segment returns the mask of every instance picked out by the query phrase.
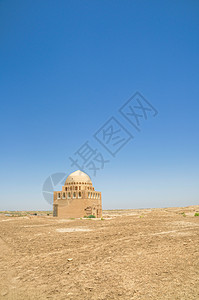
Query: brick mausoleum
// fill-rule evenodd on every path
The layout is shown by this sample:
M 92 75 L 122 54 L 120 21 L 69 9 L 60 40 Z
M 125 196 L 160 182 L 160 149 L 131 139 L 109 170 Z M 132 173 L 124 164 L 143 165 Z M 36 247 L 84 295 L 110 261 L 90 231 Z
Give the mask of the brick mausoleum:
M 97 192 L 95 191 L 90 178 L 87 174 L 79 170 L 70 174 L 67 178 L 63 187 L 62 186 L 62 191 L 58 191 L 54 192 L 53 211 L 53 216 L 58 217 L 66 218 L 70 218 L 74 217 L 75 218 L 93 215 L 98 218 L 102 216 L 102 209 L 101 192 Z

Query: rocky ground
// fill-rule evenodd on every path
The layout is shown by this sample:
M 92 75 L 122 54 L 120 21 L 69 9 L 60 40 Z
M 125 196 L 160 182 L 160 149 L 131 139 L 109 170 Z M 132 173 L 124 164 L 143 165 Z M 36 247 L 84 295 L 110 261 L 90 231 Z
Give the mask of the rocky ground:
M 74 219 L 67 220 L 54 218 L 50 215 L 33 215 L 21 213 L 14 216 L 8 213 L 0 213 L 0 299 L 28 300 L 37 299 L 53 299 L 60 300 L 73 299 L 77 300 L 86 299 L 120 299 L 124 300 L 139 299 L 147 300 L 152 299 L 163 299 L 176 300 L 199 299 L 199 216 L 194 216 L 197 211 L 199 212 L 199 206 L 192 206 L 184 208 L 148 209 L 138 210 L 116 210 L 103 212 L 104 219 L 84 219 L 80 220 Z

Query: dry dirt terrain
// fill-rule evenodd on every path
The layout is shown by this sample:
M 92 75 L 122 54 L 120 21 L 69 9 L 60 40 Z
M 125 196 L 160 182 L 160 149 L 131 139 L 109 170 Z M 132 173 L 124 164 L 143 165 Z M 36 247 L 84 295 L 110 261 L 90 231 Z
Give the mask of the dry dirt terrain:
M 75 299 L 112 299 L 144 299 L 167 299 L 176 300 L 199 299 L 199 216 L 194 216 L 195 212 L 199 211 L 199 206 L 192 206 L 184 208 L 175 208 L 103 211 L 104 219 L 67 219 L 67 220 L 55 218 L 46 214 L 34 216 L 29 214 L 14 216 L 0 213 L 0 299 L 30 300 L 35 299 L 54 299 L 58 300 Z

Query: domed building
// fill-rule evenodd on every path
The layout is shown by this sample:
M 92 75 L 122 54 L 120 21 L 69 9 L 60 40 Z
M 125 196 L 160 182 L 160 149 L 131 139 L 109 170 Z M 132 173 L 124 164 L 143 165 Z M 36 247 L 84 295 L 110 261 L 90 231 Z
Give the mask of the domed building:
M 70 174 L 67 178 L 63 187 L 62 186 L 62 191 L 54 191 L 53 210 L 53 216 L 58 217 L 66 218 L 70 218 L 74 217 L 75 218 L 93 215 L 98 218 L 102 216 L 102 209 L 101 192 L 95 191 L 90 178 L 87 174 L 79 170 Z

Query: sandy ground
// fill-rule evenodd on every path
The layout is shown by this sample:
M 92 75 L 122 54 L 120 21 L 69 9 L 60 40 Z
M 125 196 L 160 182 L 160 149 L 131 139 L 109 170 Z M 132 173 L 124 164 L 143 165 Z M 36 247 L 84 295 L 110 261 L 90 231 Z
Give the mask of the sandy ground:
M 50 216 L 40 216 L 10 217 L 0 213 L 0 299 L 26 300 L 31 299 L 55 299 L 59 300 L 74 299 L 123 299 L 147 299 L 163 299 L 176 300 L 199 299 L 199 217 L 195 217 L 194 213 L 199 210 L 199 205 L 185 208 L 173 208 L 136 210 L 104 211 L 104 220 L 66 220 L 54 218 Z

